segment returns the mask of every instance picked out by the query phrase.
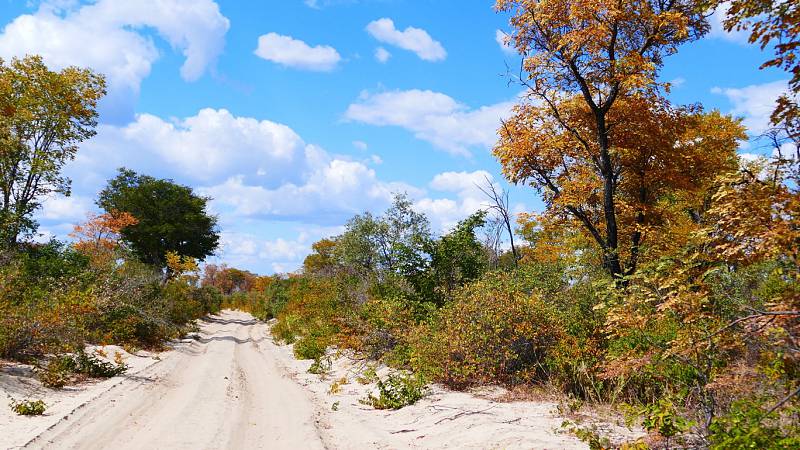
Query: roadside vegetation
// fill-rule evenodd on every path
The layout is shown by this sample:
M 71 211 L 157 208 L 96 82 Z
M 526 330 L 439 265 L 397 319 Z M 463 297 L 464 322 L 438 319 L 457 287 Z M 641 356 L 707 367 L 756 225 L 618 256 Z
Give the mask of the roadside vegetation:
M 83 351 L 87 344 L 120 344 L 131 350 L 142 348 L 156 349 L 186 331 L 192 320 L 219 310 L 222 296 L 214 287 L 199 288 L 197 260 L 209 255 L 217 247 L 216 219 L 205 212 L 207 199 L 194 194 L 190 188 L 123 169 L 102 192 L 96 203 L 105 212 L 88 217 L 86 222 L 75 227 L 69 242 L 52 241 L 41 243 L 33 240 L 38 228 L 33 215 L 47 196 L 70 193 L 70 180 L 62 175 L 62 167 L 75 157 L 79 144 L 94 135 L 97 122 L 96 102 L 106 93 L 103 77 L 89 70 L 70 67 L 57 72 L 49 70 L 39 57 L 31 56 L 6 62 L 0 60 L 0 357 L 35 364 L 39 378 L 48 386 L 61 387 L 76 376 L 107 377 L 124 373 L 125 363 L 105 361 Z M 18 404 L 22 414 L 38 413 L 45 405 Z
M 793 78 L 772 117 L 774 127 L 757 141 L 770 145 L 771 156 L 752 161 L 737 157 L 737 148 L 748 135 L 738 119 L 695 105 L 675 105 L 667 99 L 670 86 L 657 78 L 665 58 L 709 32 L 708 11 L 720 2 L 609 2 L 497 0 L 496 8 L 511 15 L 510 44 L 525 58 L 517 81 L 526 92 L 501 128 L 494 151 L 509 181 L 531 187 L 547 203 L 544 211 L 509 220 L 507 196 L 496 186 L 484 186 L 488 206 L 443 235 L 431 232 L 427 219 L 401 194 L 383 215 L 361 214 L 350 219 L 343 234 L 317 242 L 298 273 L 263 277 L 228 267 L 207 266 L 203 284 L 223 290 L 228 306 L 249 311 L 261 319 L 278 319 L 271 330 L 277 339 L 294 344 L 295 355 L 324 366 L 327 347 L 336 346 L 414 373 L 414 378 L 462 389 L 488 384 L 547 387 L 577 404 L 609 403 L 651 434 L 627 448 L 795 448 L 800 446 L 800 183 L 800 117 L 797 105 L 800 76 L 796 58 L 798 10 L 794 2 L 739 0 L 731 2 L 725 27 L 750 31 L 751 40 L 776 53 L 764 66 L 785 68 Z M 398 408 L 420 397 L 412 378 L 383 381 L 380 396 L 365 401 L 379 408 Z M 602 436 L 578 427 L 576 432 L 597 448 L 604 447 Z M 518 242 L 499 247 L 497 236 L 513 228 Z
M 0 357 L 33 362 L 47 386 L 62 387 L 73 375 L 112 376 L 125 370 L 121 361 L 112 364 L 82 352 L 87 343 L 115 343 L 131 348 L 155 348 L 186 331 L 193 320 L 226 307 L 245 310 L 262 320 L 276 319 L 271 332 L 320 373 L 330 366 L 328 348 L 347 349 L 400 370 L 378 382 L 378 393 L 363 400 L 376 408 L 396 409 L 420 399 L 431 381 L 459 390 L 489 384 L 544 387 L 568 399 L 571 404 L 610 404 L 651 433 L 646 440 L 630 443 L 628 448 L 799 448 L 800 444 L 800 82 L 797 2 L 750 0 L 729 1 L 725 27 L 750 32 L 751 41 L 774 53 L 763 65 L 786 70 L 791 79 L 772 116 L 772 129 L 757 141 L 770 145 L 768 157 L 742 160 L 736 152 L 748 136 L 740 120 L 698 105 L 673 105 L 658 74 L 666 58 L 709 32 L 708 12 L 720 1 L 497 0 L 495 8 L 511 16 L 509 42 L 524 58 L 512 79 L 524 91 L 512 113 L 500 126 L 494 152 L 508 181 L 529 187 L 546 202 L 542 212 L 511 215 L 507 194 L 498 186 L 486 183 L 487 206 L 444 233 L 437 233 L 403 194 L 382 214 L 363 213 L 349 219 L 342 234 L 318 241 L 298 273 L 261 276 L 226 266 L 206 265 L 201 279 L 198 263 L 218 247 L 217 219 L 206 212 L 207 200 L 187 187 L 122 168 L 96 199 L 103 212 L 75 228 L 70 242 L 35 243 L 35 213 L 49 195 L 70 193 L 70 182 L 61 169 L 96 131 L 98 101 L 105 93 L 104 77 L 84 68 L 50 71 L 37 56 L 0 62 Z M 28 402 L 11 405 L 21 414 L 42 414 L 45 404 Z M 593 431 L 575 430 L 598 449 L 607 441 Z

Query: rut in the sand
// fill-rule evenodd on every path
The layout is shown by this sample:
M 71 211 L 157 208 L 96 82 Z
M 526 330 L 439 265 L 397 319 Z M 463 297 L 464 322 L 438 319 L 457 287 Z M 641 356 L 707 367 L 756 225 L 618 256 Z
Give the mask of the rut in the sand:
M 164 360 L 116 387 L 77 411 L 31 443 L 25 448 L 90 449 L 260 449 L 305 449 L 324 448 L 316 428 L 317 415 L 308 394 L 279 368 L 266 341 L 268 332 L 266 325 L 243 313 L 227 311 L 200 322 L 200 331 L 194 342 L 168 354 Z

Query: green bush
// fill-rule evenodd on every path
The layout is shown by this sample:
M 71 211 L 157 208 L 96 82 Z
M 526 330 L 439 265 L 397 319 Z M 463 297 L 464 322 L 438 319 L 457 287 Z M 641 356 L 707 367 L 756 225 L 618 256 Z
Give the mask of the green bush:
M 767 449 L 795 449 L 800 448 L 800 424 L 797 419 L 800 415 L 800 405 L 790 405 L 767 416 L 764 407 L 765 401 L 760 399 L 748 399 L 735 402 L 728 413 L 715 418 L 710 427 L 709 443 L 712 450 Z
M 34 416 L 41 415 L 45 412 L 47 407 L 45 403 L 41 400 L 25 400 L 23 401 L 12 401 L 10 404 L 11 409 L 18 415 Z
M 386 380 L 377 380 L 378 395 L 368 394 L 368 396 L 360 401 L 363 404 L 369 405 L 377 409 L 391 409 L 396 410 L 415 403 L 426 395 L 426 385 L 422 378 L 412 375 L 403 375 L 393 374 L 388 376 Z
M 299 359 L 312 359 L 316 360 L 325 355 L 328 346 L 328 342 L 325 338 L 320 336 L 309 335 L 302 337 L 294 343 L 294 354 Z
M 43 246 L 31 244 L 16 252 L 6 252 L 1 256 L 5 263 L 0 266 L 0 356 L 23 360 L 37 360 L 48 354 L 62 354 L 81 350 L 86 342 L 129 344 L 145 348 L 157 348 L 165 341 L 179 336 L 187 323 L 205 314 L 219 311 L 222 299 L 218 291 L 210 287 L 198 288 L 184 281 L 163 282 L 163 275 L 156 269 L 122 255 L 112 264 L 89 264 L 84 256 L 63 244 L 51 243 Z M 42 375 L 55 386 L 61 383 L 57 372 Z
M 77 370 L 77 364 L 75 359 L 69 355 L 59 355 L 50 360 L 44 369 L 38 372 L 38 376 L 40 380 L 45 386 L 53 388 L 61 388 L 69 382 L 72 376 Z
M 330 370 L 332 365 L 331 358 L 323 356 L 315 357 L 313 362 L 309 368 L 307 372 L 318 375 L 322 375 L 327 374 Z
M 495 272 L 465 287 L 455 294 L 455 299 L 440 310 L 429 323 L 425 323 L 411 333 L 412 367 L 432 379 L 456 388 L 464 388 L 472 385 L 497 382 L 510 384 L 546 380 L 548 373 L 548 357 L 563 334 L 559 321 L 553 309 L 539 298 L 538 294 L 527 292 L 511 275 Z
M 99 378 L 109 378 L 123 374 L 128 370 L 128 366 L 124 364 L 116 364 L 102 360 L 94 355 L 91 355 L 84 352 L 80 352 L 75 356 L 76 372 L 92 377 Z

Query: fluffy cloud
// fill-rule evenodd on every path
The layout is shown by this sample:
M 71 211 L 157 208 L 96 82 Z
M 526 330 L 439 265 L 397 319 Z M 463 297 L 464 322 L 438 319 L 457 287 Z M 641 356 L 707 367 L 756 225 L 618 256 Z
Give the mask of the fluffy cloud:
M 376 60 L 381 63 L 385 63 L 390 59 L 391 55 L 391 53 L 386 50 L 386 49 L 382 47 L 378 47 L 375 51 L 374 55 Z
M 716 8 L 709 18 L 711 29 L 709 35 L 710 37 L 724 40 L 740 44 L 748 44 L 749 32 L 745 30 L 738 30 L 726 31 L 724 28 L 724 23 L 729 7 L 729 2 L 724 2 L 719 5 Z
M 457 192 L 461 197 L 470 196 L 479 196 L 483 195 L 480 189 L 486 187 L 487 183 L 494 183 L 492 174 L 484 170 L 478 170 L 473 172 L 446 172 L 438 174 L 434 177 L 430 183 L 431 188 L 439 191 L 448 192 Z
M 393 91 L 374 94 L 364 93 L 357 102 L 350 105 L 344 115 L 347 119 L 377 126 L 398 126 L 413 132 L 416 137 L 426 141 L 452 154 L 466 156 L 470 155 L 469 147 L 490 147 L 496 141 L 496 129 L 500 124 L 500 120 L 508 115 L 514 103 L 504 102 L 475 109 L 471 109 L 444 94 L 426 90 L 409 90 L 407 91 Z
M 315 164 L 311 171 L 303 175 L 305 181 L 301 183 L 285 183 L 273 188 L 247 183 L 243 176 L 238 175 L 228 178 L 224 183 L 200 189 L 202 193 L 215 199 L 213 203 L 215 210 L 224 211 L 235 216 L 265 219 L 294 220 L 302 218 L 307 221 L 321 224 L 338 223 L 362 211 L 380 209 L 389 204 L 393 195 L 400 192 L 408 192 L 414 195 L 419 195 L 420 191 L 409 185 L 401 183 L 391 183 L 379 181 L 374 170 L 360 162 L 343 160 L 325 155 L 326 161 L 321 164 Z
M 419 58 L 428 61 L 437 61 L 444 60 L 447 54 L 441 43 L 433 39 L 425 30 L 408 26 L 404 31 L 397 30 L 393 21 L 388 18 L 382 18 L 369 23 L 366 28 L 369 33 L 377 40 L 416 53 Z
M 380 160 L 355 161 L 333 156 L 317 146 L 308 144 L 288 126 L 267 120 L 236 116 L 227 110 L 207 108 L 188 118 L 167 120 L 154 115 L 142 114 L 126 126 L 103 125 L 95 138 L 86 143 L 68 168 L 68 173 L 76 182 L 76 191 L 95 193 L 114 172 L 117 167 L 124 166 L 159 177 L 173 178 L 183 183 L 203 186 L 202 192 L 217 199 L 211 204 L 215 212 L 225 217 L 244 217 L 285 220 L 300 219 L 321 223 L 343 220 L 356 212 L 386 206 L 395 192 L 418 192 L 412 186 L 381 181 L 368 165 Z M 367 147 L 358 140 L 355 145 Z
M 462 219 L 480 210 L 488 208 L 489 204 L 485 195 L 480 188 L 488 183 L 495 183 L 493 176 L 484 169 L 472 172 L 446 172 L 436 175 L 428 185 L 433 191 L 455 194 L 456 198 L 434 198 L 428 197 L 420 199 L 415 202 L 415 208 L 429 216 L 435 229 L 444 232 L 451 229 Z
M 269 33 L 259 37 L 257 49 L 253 53 L 264 59 L 288 67 L 313 71 L 330 71 L 334 69 L 342 58 L 333 47 L 322 45 L 310 46 L 303 41 L 274 33 Z
M 218 5 L 212 0 L 99 0 L 87 5 L 62 7 L 52 2 L 44 2 L 35 13 L 19 16 L 7 25 L 0 35 L 0 57 L 6 58 L 28 54 L 40 54 L 51 67 L 60 68 L 70 65 L 90 67 L 106 75 L 109 83 L 109 93 L 102 105 L 105 120 L 124 121 L 130 118 L 141 81 L 149 75 L 152 64 L 159 58 L 159 51 L 154 42 L 142 29 L 152 29 L 173 48 L 182 52 L 185 59 L 180 71 L 182 77 L 189 82 L 198 79 L 214 63 L 224 47 L 225 36 L 230 22 L 220 13 Z
M 86 219 L 88 213 L 95 209 L 93 202 L 90 198 L 77 195 L 73 195 L 69 197 L 53 195 L 47 198 L 42 203 L 42 207 L 37 216 L 40 219 L 53 222 L 55 221 L 62 222 L 78 223 Z
M 92 166 L 97 170 L 124 165 L 141 169 L 152 169 L 157 173 L 165 175 L 177 174 L 190 179 L 204 181 L 221 179 L 233 173 L 244 173 L 261 176 L 266 181 L 285 181 L 293 171 L 301 170 L 307 155 L 310 159 L 316 153 L 288 126 L 266 120 L 235 116 L 227 110 L 206 108 L 191 117 L 169 121 L 150 114 L 139 114 L 132 123 L 124 126 L 103 125 L 94 139 L 86 143 L 78 156 L 78 161 L 84 170 Z
M 751 85 L 740 88 L 722 88 L 716 87 L 712 89 L 712 93 L 724 95 L 728 99 L 732 106 L 730 113 L 743 118 L 743 123 L 751 134 L 757 135 L 762 133 L 768 129 L 770 125 L 769 117 L 775 107 L 775 101 L 779 96 L 787 91 L 787 79 L 756 85 Z

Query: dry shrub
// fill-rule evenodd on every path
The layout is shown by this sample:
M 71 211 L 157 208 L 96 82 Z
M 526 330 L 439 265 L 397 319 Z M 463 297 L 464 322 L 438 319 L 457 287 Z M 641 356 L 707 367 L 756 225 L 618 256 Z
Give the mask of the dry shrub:
M 547 363 L 548 355 L 563 334 L 552 308 L 534 294 L 526 291 L 508 274 L 498 273 L 466 286 L 457 293 L 455 299 L 436 314 L 430 323 L 424 324 L 412 333 L 412 363 L 417 370 L 440 382 L 452 387 L 459 388 L 489 383 L 513 384 L 545 380 L 548 374 Z

